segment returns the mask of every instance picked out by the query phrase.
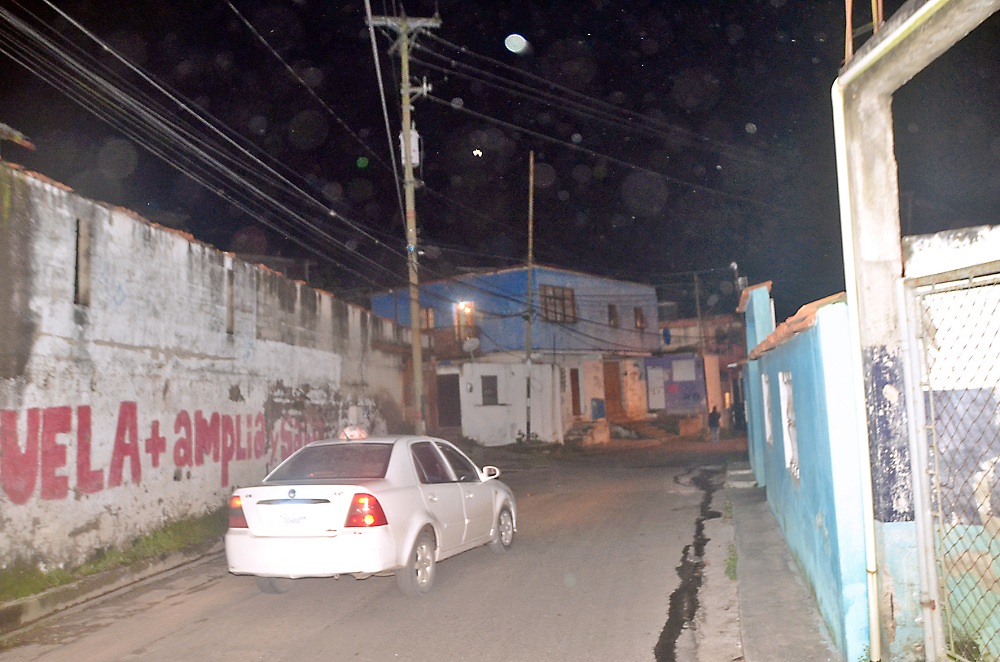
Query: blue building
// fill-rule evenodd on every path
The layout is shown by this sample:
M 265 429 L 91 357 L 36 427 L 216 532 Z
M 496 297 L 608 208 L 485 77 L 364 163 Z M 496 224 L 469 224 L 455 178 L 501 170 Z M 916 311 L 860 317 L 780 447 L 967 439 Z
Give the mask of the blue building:
M 543 441 L 562 442 L 568 430 L 580 422 L 641 416 L 647 413 L 646 391 L 641 359 L 660 347 L 656 292 L 652 286 L 550 267 L 532 267 L 530 306 L 528 299 L 528 267 L 518 267 L 471 274 L 422 283 L 419 288 L 420 325 L 433 338 L 432 355 L 436 363 L 436 414 L 427 418 L 438 427 L 461 426 L 463 434 L 486 444 L 510 443 L 527 429 L 527 375 L 532 375 L 531 432 Z M 371 299 L 372 313 L 411 327 L 408 287 L 377 294 Z M 526 344 L 529 318 L 531 331 L 530 366 Z

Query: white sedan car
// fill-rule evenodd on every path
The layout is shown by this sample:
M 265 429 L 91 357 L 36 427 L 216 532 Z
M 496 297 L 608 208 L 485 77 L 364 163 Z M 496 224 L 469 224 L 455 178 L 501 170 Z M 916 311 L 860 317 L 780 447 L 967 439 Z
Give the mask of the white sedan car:
M 463 452 L 445 440 L 416 436 L 403 436 L 345 440 L 316 441 L 291 454 L 256 486 L 235 489 L 230 501 L 230 523 L 224 542 L 230 573 L 254 575 L 261 590 L 270 594 L 286 591 L 294 578 L 352 575 L 361 579 L 375 574 L 394 574 L 403 593 L 416 596 L 429 592 L 434 579 L 436 562 L 487 543 L 498 554 L 510 549 L 516 528 L 516 506 L 512 491 L 497 478 L 500 472 L 495 466 L 477 467 Z

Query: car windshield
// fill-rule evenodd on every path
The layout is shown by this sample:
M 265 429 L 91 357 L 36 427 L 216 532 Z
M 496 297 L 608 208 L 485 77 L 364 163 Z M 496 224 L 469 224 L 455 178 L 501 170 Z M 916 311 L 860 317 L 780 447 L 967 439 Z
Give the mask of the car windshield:
M 322 445 L 304 448 L 277 469 L 267 478 L 267 482 L 316 479 L 344 479 L 348 478 L 373 479 L 384 478 L 392 449 L 390 444 L 352 443 Z

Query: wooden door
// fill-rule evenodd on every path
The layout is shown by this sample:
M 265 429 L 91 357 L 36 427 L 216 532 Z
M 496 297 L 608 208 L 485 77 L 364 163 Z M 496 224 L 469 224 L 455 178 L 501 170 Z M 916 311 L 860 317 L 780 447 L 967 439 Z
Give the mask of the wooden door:
M 618 362 L 613 361 L 603 363 L 604 372 L 605 402 L 606 414 L 609 419 L 624 417 L 624 412 L 622 400 L 622 389 L 620 375 L 620 367 Z

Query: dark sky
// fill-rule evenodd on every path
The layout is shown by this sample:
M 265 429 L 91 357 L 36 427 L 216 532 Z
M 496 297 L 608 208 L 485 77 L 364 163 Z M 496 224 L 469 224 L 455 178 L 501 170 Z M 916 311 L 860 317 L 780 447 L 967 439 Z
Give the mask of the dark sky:
M 690 307 L 694 271 L 704 271 L 702 305 L 714 313 L 732 310 L 731 262 L 752 282 L 773 280 L 779 320 L 803 304 L 843 289 L 830 90 L 843 59 L 843 2 L 778 0 L 653 2 L 612 0 L 489 3 L 446 1 L 406 3 L 411 18 L 440 14 L 442 26 L 419 40 L 411 72 L 432 85 L 431 97 L 415 102 L 414 116 L 424 147 L 417 203 L 424 280 L 473 267 L 505 266 L 524 259 L 527 250 L 528 154 L 535 151 L 535 255 L 538 262 L 655 284 Z M 175 143 L 153 123 L 130 137 L 94 116 L 6 55 L 0 55 L 0 120 L 26 133 L 38 147 L 34 153 L 5 143 L 2 156 L 67 183 L 84 195 L 134 209 L 155 219 L 163 212 L 183 215 L 194 236 L 225 249 L 307 257 L 318 261 L 319 285 L 351 294 L 402 283 L 405 244 L 363 0 L 231 0 L 235 13 L 225 0 L 71 0 L 54 4 L 155 79 L 173 98 L 105 54 L 93 40 L 41 1 L 0 0 L 0 6 L 68 52 L 93 59 L 87 67 L 140 96 L 245 170 L 241 179 L 279 204 L 256 219 L 145 151 L 144 143 L 168 152 Z M 991 222 L 1000 201 L 999 32 L 996 17 L 896 95 L 895 106 L 905 227 L 915 233 Z M 394 142 L 399 128 L 398 59 L 388 57 L 390 38 L 376 34 Z M 55 75 L 3 18 L 2 47 L 51 80 Z M 245 195 L 171 152 L 166 158 L 233 197 Z M 189 104 L 235 142 L 226 144 L 179 108 Z M 532 47 L 518 56 L 504 48 L 505 36 L 521 33 Z M 375 15 L 398 15 L 401 4 L 371 0 Z M 92 103 L 114 118 L 122 105 Z M 271 173 L 282 174 L 303 193 L 292 192 Z M 860 2 L 854 25 L 869 21 Z M 887 16 L 901 3 L 886 2 Z

